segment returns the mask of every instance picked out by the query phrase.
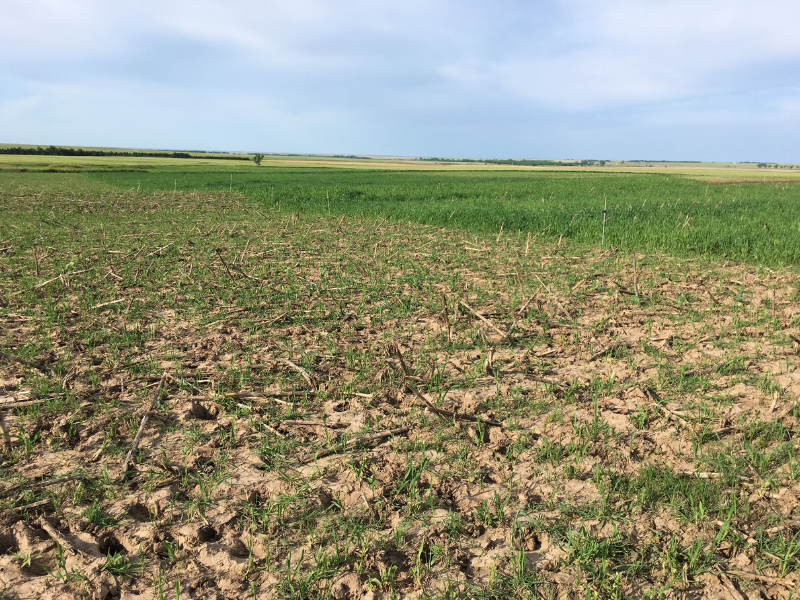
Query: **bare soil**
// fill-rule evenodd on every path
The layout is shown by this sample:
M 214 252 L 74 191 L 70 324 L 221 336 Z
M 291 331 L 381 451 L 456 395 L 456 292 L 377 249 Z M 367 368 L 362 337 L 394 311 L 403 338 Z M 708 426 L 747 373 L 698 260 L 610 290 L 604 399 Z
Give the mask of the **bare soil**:
M 514 235 L 482 238 L 418 225 L 354 218 L 332 219 L 259 211 L 228 195 L 17 197 L 21 213 L 54 209 L 59 227 L 39 233 L 40 244 L 26 248 L 22 234 L 0 258 L 0 411 L 6 431 L 0 486 L 0 598 L 306 598 L 541 597 L 790 598 L 798 591 L 800 465 L 797 461 L 800 313 L 797 273 L 753 267 L 542 243 Z M 144 416 L 148 416 L 130 473 L 121 470 Z M 66 475 L 72 480 L 35 487 Z M 33 402 L 11 409 L 1 403 Z

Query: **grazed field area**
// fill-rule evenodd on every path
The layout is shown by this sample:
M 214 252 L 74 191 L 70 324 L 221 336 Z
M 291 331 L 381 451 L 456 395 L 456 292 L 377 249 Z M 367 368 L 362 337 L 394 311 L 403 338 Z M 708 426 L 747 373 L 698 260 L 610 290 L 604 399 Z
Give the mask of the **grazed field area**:
M 11 598 L 504 598 L 789 598 L 796 594 L 800 561 L 798 421 L 800 384 L 800 282 L 795 271 L 584 247 L 520 234 L 487 235 L 374 218 L 289 212 L 235 193 L 21 191 L 0 187 L 0 403 L 5 430 L 0 479 L 0 596 Z M 123 465 L 145 420 L 129 469 Z

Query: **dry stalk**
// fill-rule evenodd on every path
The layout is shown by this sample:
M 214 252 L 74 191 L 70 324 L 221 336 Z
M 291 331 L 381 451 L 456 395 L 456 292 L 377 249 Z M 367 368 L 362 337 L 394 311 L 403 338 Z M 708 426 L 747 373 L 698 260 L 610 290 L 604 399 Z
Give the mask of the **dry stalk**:
M 524 372 L 524 377 L 533 381 L 550 385 L 552 385 L 557 387 L 566 388 L 570 386 L 567 383 L 556 380 L 535 376 Z
M 502 424 L 493 420 L 485 419 L 468 414 L 443 409 L 436 407 L 415 388 L 410 382 L 406 381 L 405 384 L 408 389 L 430 410 L 438 415 L 457 420 L 464 420 L 477 423 L 481 423 L 485 425 L 497 427 L 502 427 Z
M 318 426 L 333 430 L 336 428 L 326 425 L 324 421 L 320 420 L 319 421 L 307 420 L 286 419 L 279 422 L 282 424 L 289 425 L 312 426 Z
M 769 534 L 776 533 L 785 529 L 790 528 L 800 528 L 800 522 L 798 521 L 788 520 L 780 525 L 769 528 L 764 530 L 764 533 Z
M 428 409 L 437 414 L 456 420 L 460 419 L 496 427 L 502 427 L 501 423 L 491 420 L 483 419 L 467 414 L 460 413 L 436 407 L 409 382 L 410 374 L 402 355 L 396 346 L 392 345 L 389 348 L 389 352 L 398 358 L 403 372 L 405 385 Z
M 41 528 L 48 533 L 52 539 L 60 545 L 64 551 L 76 556 L 85 557 L 85 554 L 81 551 L 70 541 L 59 532 L 55 528 L 45 517 L 40 517 L 38 523 Z
M 449 318 L 447 303 L 447 298 L 443 291 L 442 295 L 443 301 L 443 309 L 445 322 L 447 327 L 448 337 L 448 343 L 452 343 L 452 333 Z
M 186 385 L 192 388 L 201 395 L 204 391 L 193 384 L 184 379 L 182 381 L 170 374 L 167 374 L 167 378 L 179 386 L 182 384 Z
M 30 289 L 38 289 L 55 281 L 59 280 L 63 280 L 64 276 L 68 276 L 80 274 L 93 270 L 92 268 L 76 271 L 66 274 L 62 274 L 35 285 Z M 24 293 L 25 290 L 21 290 L 9 295 L 14 296 Z
M 576 284 L 571 288 L 571 292 L 574 293 L 588 280 L 585 278 L 583 278 Z
M 670 410 L 665 406 L 655 403 L 660 408 L 665 412 L 667 416 L 667 421 L 671 418 L 675 419 L 679 422 L 681 426 L 686 427 L 687 423 L 683 418 L 674 412 Z
M 118 299 L 116 300 L 98 304 L 91 307 L 90 308 L 90 309 L 94 309 L 112 305 L 120 303 L 125 301 L 124 297 L 123 299 Z
M 679 473 L 683 475 L 695 477 L 699 479 L 705 479 L 709 480 L 714 479 L 718 479 L 722 477 L 721 473 L 712 472 L 690 471 L 680 471 Z
M 12 447 L 10 434 L 8 430 L 4 421 L 2 413 L 0 413 L 0 434 L 3 438 L 5 447 L 7 452 L 11 452 L 13 448 Z
M 267 393 L 261 392 L 242 392 L 227 394 L 225 396 L 243 399 L 269 399 L 275 402 L 286 405 L 292 404 L 278 398 L 304 397 L 315 394 L 310 390 L 308 391 L 296 391 L 274 392 Z M 208 398 L 202 397 L 191 397 L 188 399 L 204 399 L 208 400 Z
M 490 321 L 468 305 L 464 301 L 460 301 L 461 306 L 462 305 L 490 327 L 500 334 L 500 335 L 504 336 L 507 334 L 501 330 Z
M 487 355 L 482 368 L 484 374 L 492 374 L 493 368 L 494 348 L 490 347 L 487 353 Z
M 275 287 L 269 285 L 264 281 L 246 274 L 242 269 L 235 265 L 230 266 L 245 279 L 266 287 L 276 293 L 282 295 L 283 293 Z M 231 272 L 228 264 L 225 260 L 220 249 L 215 247 L 215 250 L 226 271 L 231 279 L 235 279 Z
M 771 414 L 775 410 L 779 398 L 779 394 L 776 390 L 773 395 L 773 400 L 768 410 L 768 414 Z
M 728 527 L 733 530 L 745 539 L 748 544 L 754 545 L 758 544 L 757 540 L 741 530 L 731 523 L 728 523 Z M 715 520 L 714 524 L 721 528 L 725 528 L 726 523 L 721 520 Z
M 791 402 L 787 407 L 777 414 L 776 413 L 775 419 L 780 419 L 786 416 L 797 406 L 797 402 L 795 401 L 796 402 Z
M 534 293 L 523 305 L 517 312 L 517 317 L 512 323 L 507 332 L 503 338 L 500 343 L 502 345 L 507 341 L 514 329 L 518 323 L 523 317 L 525 311 L 533 299 L 535 298 L 542 286 L 541 284 Z
M 170 243 L 153 251 L 145 256 L 145 258 L 152 256 L 160 252 L 165 249 L 174 244 L 174 242 L 170 242 Z
M 778 584 L 791 589 L 795 589 L 795 581 L 787 579 L 768 576 L 743 571 L 733 570 L 728 570 L 724 572 L 728 575 L 733 575 L 740 578 L 745 579 L 757 580 L 766 583 Z
M 620 344 L 615 344 L 607 347 L 593 354 L 588 360 L 588 362 L 592 362 L 609 352 L 612 352 L 620 348 L 628 347 L 628 343 L 618 343 Z
M 150 403 L 144 414 L 138 430 L 131 447 L 123 463 L 121 472 L 122 482 L 126 481 L 130 473 L 130 469 L 134 454 L 138 448 L 142 435 L 150 416 L 150 414 L 159 396 L 166 377 L 166 371 L 164 371 L 160 381 L 154 393 Z
M 286 364 L 296 371 L 301 374 L 301 375 L 312 390 L 315 392 L 317 391 L 316 385 L 307 370 L 299 366 L 290 360 L 285 358 L 283 359 L 278 359 L 282 362 Z
M 375 510 L 369 503 L 364 492 L 362 492 L 361 495 L 363 501 L 366 507 L 375 519 L 379 516 Z
M 29 510 L 44 507 L 52 503 L 52 498 L 47 498 L 28 504 L 22 506 L 14 507 L 14 510 L 21 511 Z
M 743 594 L 737 590 L 733 583 L 728 576 L 721 569 L 718 573 L 718 576 L 721 582 L 722 582 L 728 593 L 731 597 L 737 600 L 747 600 L 748 597 Z
M 351 439 L 341 444 L 339 444 L 325 451 L 313 455 L 301 460 L 301 464 L 307 464 L 321 458 L 337 453 L 344 452 L 351 447 L 359 444 L 378 440 L 382 439 L 410 431 L 412 426 L 403 426 L 403 427 L 366 435 Z
M 0 359 L 4 359 L 12 362 L 16 362 L 23 365 L 35 368 L 43 372 L 47 372 L 46 366 L 42 363 L 31 361 L 6 353 L 0 352 Z
M 279 437 L 281 438 L 285 438 L 286 436 L 278 431 L 278 430 L 267 424 L 262 424 L 262 427 Z M 240 405 L 238 406 L 242 406 L 244 405 Z

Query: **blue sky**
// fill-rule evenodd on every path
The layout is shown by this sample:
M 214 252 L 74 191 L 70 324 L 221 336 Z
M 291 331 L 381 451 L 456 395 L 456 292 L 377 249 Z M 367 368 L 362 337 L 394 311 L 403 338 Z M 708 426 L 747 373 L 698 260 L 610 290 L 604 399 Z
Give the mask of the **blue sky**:
M 799 162 L 800 118 L 800 1 L 681 0 L 439 1 L 295 0 L 291 1 L 4 0 L 0 26 L 0 142 L 276 152 L 483 157 L 714 160 Z

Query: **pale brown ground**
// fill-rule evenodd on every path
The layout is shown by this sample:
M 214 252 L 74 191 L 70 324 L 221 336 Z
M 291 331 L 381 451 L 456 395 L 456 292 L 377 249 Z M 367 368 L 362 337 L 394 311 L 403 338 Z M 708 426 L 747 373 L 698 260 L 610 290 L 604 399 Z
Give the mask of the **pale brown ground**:
M 237 255 L 241 271 L 279 288 L 301 281 L 330 291 L 268 303 L 214 301 L 210 310 L 156 307 L 134 321 L 121 309 L 76 313 L 61 333 L 49 331 L 55 345 L 36 359 L 67 364 L 63 385 L 77 400 L 54 413 L 43 410 L 34 418 L 3 411 L 11 445 L 20 452 L 20 430 L 41 440 L 32 451 L 3 469 L 3 487 L 81 471 L 105 490 L 101 504 L 120 524 L 103 528 L 86 521 L 76 480 L 50 488 L 58 502 L 21 510 L 32 499 L 22 491 L 4 493 L 0 539 L 0 598 L 159 598 L 174 598 L 177 580 L 184 598 L 258 598 L 294 597 L 286 582 L 290 563 L 298 577 L 319 568 L 318 551 L 343 554 L 310 588 L 309 597 L 376 598 L 446 596 L 531 597 L 531 590 L 497 583 L 521 559 L 543 598 L 583 598 L 587 590 L 607 595 L 547 528 L 553 524 L 598 539 L 621 539 L 656 566 L 620 581 L 618 590 L 636 598 L 656 589 L 673 598 L 788 598 L 798 587 L 795 568 L 781 574 L 747 536 L 766 526 L 800 531 L 796 509 L 800 487 L 788 464 L 778 464 L 770 481 L 746 472 L 733 492 L 750 501 L 750 520 L 733 520 L 738 533 L 718 546 L 717 568 L 693 578 L 651 558 L 676 538 L 684 548 L 699 538 L 711 541 L 719 529 L 712 518 L 688 523 L 667 504 L 649 511 L 613 494 L 602 518 L 592 517 L 602 496 L 593 478 L 599 468 L 634 478 L 649 463 L 692 478 L 705 477 L 693 452 L 693 439 L 706 449 L 741 455 L 742 437 L 753 423 L 779 423 L 795 440 L 800 360 L 790 334 L 800 338 L 797 274 L 793 272 L 638 255 L 635 274 L 630 252 L 532 244 L 517 238 L 481 238 L 409 224 L 272 215 L 239 228 L 239 240 L 216 235 L 175 236 L 180 268 L 168 268 L 156 292 L 161 299 L 187 277 L 189 261 L 206 251 L 210 270 L 194 277 L 210 295 L 265 286 L 225 268 L 212 249 L 221 245 L 231 264 Z M 102 344 L 88 352 L 81 350 L 81 329 L 105 325 L 122 330 L 153 330 L 134 359 L 155 361 L 149 375 L 121 367 Z M 7 310 L 1 327 L 7 353 L 42 328 L 37 316 L 44 301 L 24 300 L 9 268 L 0 283 Z M 138 470 L 128 483 L 118 481 L 122 460 L 162 372 L 167 372 L 166 395 L 144 432 Z M 41 373 L 20 363 L 0 362 L 0 403 L 27 400 Z M 404 427 L 410 431 L 310 461 L 337 438 Z M 109 549 L 140 561 L 142 573 L 114 578 L 101 568 Z M 78 553 L 66 555 L 63 571 L 84 574 L 58 581 L 56 544 L 38 521 L 43 516 Z M 579 429 L 592 429 L 582 457 L 542 458 L 545 445 L 569 446 Z M 432 413 L 413 392 L 414 387 L 439 408 L 500 423 L 493 427 Z M 133 302 L 148 292 L 123 273 L 111 296 Z M 700 387 L 683 392 L 673 384 L 681 370 L 706 379 Z M 408 490 L 396 492 L 397 481 L 425 459 L 423 474 Z M 292 454 L 273 458 L 258 449 L 288 439 Z M 357 541 L 334 538 L 344 523 L 357 523 L 363 532 Z M 77 290 L 61 287 L 47 293 L 76 308 Z M 743 369 L 727 375 L 722 365 L 740 356 Z M 170 241 L 160 239 L 134 259 L 147 266 L 145 255 Z M 107 433 L 122 415 L 130 415 L 130 425 Z M 177 542 L 177 559 L 170 559 L 163 542 Z M 225 198 L 205 197 L 203 201 L 235 209 Z M 310 393 L 308 398 L 277 397 L 288 390 Z M 311 383 L 283 359 L 306 367 Z M 104 453 L 104 439 L 122 450 Z M 397 303 L 409 302 L 410 313 L 398 312 Z M 25 567 L 19 553 L 37 557 Z M 161 204 L 148 208 L 157 221 Z

